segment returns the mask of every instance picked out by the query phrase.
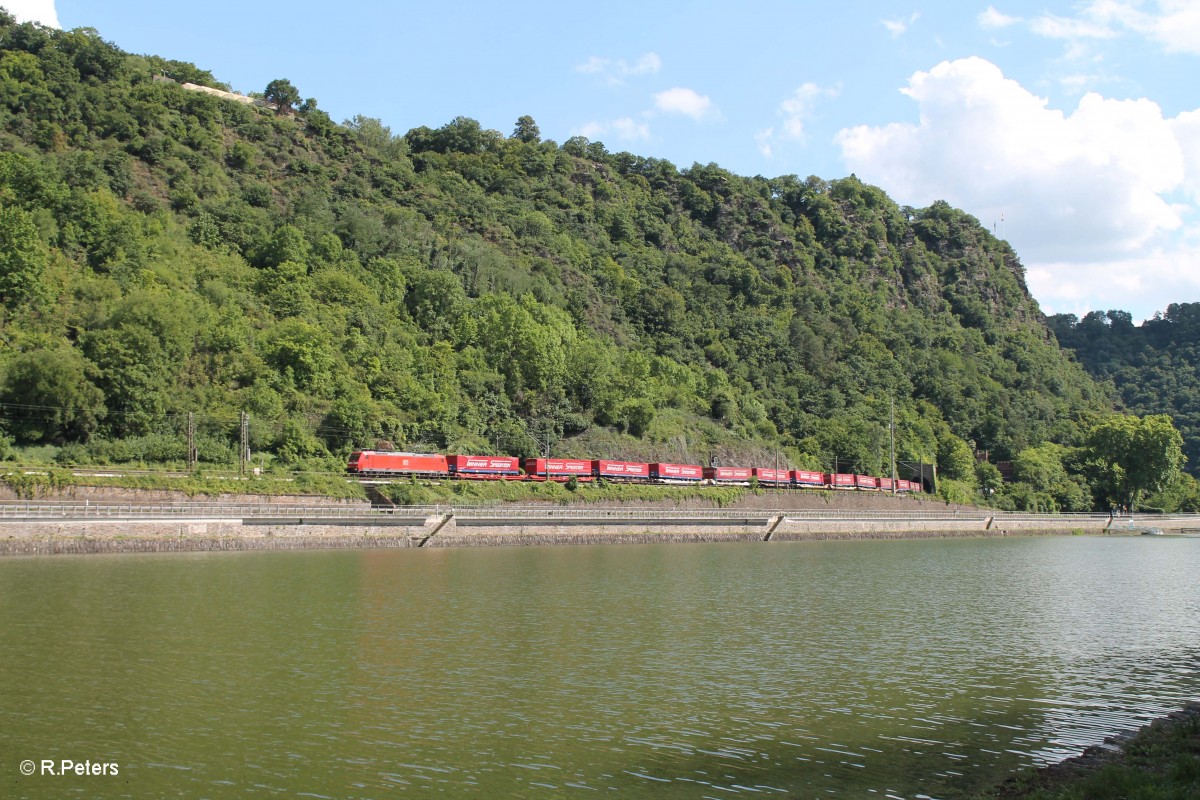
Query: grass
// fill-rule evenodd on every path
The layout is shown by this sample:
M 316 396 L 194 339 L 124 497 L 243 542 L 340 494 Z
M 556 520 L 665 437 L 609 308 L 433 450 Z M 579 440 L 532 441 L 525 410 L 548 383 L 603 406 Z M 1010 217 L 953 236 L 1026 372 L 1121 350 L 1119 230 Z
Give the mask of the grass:
M 342 476 L 307 473 L 292 475 L 275 475 L 253 476 L 244 480 L 216 475 L 206 475 L 202 472 L 186 477 L 163 475 L 130 475 L 118 477 L 74 475 L 67 469 L 50 468 L 29 474 L 24 470 L 11 469 L 0 473 L 0 484 L 7 486 L 21 499 L 33 499 L 57 492 L 71 486 L 87 486 L 149 491 L 167 491 L 180 492 L 190 497 L 229 494 L 246 494 L 270 496 L 289 495 L 316 495 L 339 499 L 367 499 L 367 493 L 360 483 L 346 481 Z
M 210 474 L 200 471 L 190 476 L 151 474 L 117 476 L 77 475 L 62 467 L 0 468 L 0 484 L 8 487 L 21 499 L 33 499 L 50 495 L 72 486 L 81 486 L 148 491 L 172 491 L 195 497 L 235 494 L 274 496 L 283 495 L 309 495 L 340 499 L 369 499 L 368 489 L 356 481 L 347 481 L 344 475 L 318 472 L 302 472 L 294 474 L 267 474 L 240 479 L 228 473 Z M 660 486 L 604 482 L 579 484 L 573 488 L 553 482 L 447 480 L 435 482 L 398 481 L 376 485 L 377 493 L 391 502 L 402 505 L 529 503 L 547 502 L 560 504 L 609 502 L 680 502 L 699 498 L 718 507 L 728 507 L 752 490 L 742 487 Z
M 1200 796 L 1200 705 L 1192 704 L 1186 711 L 1143 728 L 1131 738 L 1117 756 L 1092 759 L 1085 757 L 1074 764 L 1070 762 L 1040 770 L 1027 771 L 992 792 L 976 796 L 976 800 L 1192 800 Z
M 505 503 L 555 503 L 563 505 L 604 501 L 627 502 L 678 502 L 691 499 L 703 499 L 720 507 L 731 505 L 749 490 L 737 487 L 658 486 L 634 484 L 602 483 L 598 484 L 581 483 L 574 490 L 555 482 L 495 481 L 445 481 L 434 483 L 398 482 L 378 486 L 380 494 L 399 505 L 457 504 L 461 505 Z

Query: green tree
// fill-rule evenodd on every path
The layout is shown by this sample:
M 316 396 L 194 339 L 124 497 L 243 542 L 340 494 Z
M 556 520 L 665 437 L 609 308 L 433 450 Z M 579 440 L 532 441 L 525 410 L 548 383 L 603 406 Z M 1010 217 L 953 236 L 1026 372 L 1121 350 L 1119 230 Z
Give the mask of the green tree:
M 1092 497 L 1080 477 L 1069 473 L 1064 463 L 1068 454 L 1067 448 L 1053 443 L 1047 443 L 1024 449 L 1013 460 L 1014 476 L 1017 481 L 1029 487 L 1031 493 L 1027 496 L 1036 500 L 1038 506 L 1027 510 L 1082 511 L 1091 507 Z
M 523 115 L 517 119 L 512 137 L 520 141 L 533 144 L 540 141 L 540 130 L 533 118 L 528 115 Z
M 274 79 L 266 87 L 263 95 L 266 100 L 276 106 L 276 113 L 284 115 L 293 114 L 294 106 L 300 102 L 301 96 L 297 88 L 288 79 Z
M 1097 491 L 1115 505 L 1130 510 L 1136 509 L 1143 495 L 1160 490 L 1177 478 L 1185 462 L 1182 450 L 1182 438 L 1168 415 L 1152 415 L 1141 418 L 1131 415 L 1112 415 L 1098 422 L 1089 430 L 1086 439 L 1092 465 L 1097 477 Z
M 36 350 L 19 354 L 8 365 L 0 396 L 7 409 L 11 432 L 21 441 L 63 443 L 71 441 L 86 441 L 97 429 L 106 412 L 103 393 L 89 378 L 90 365 L 75 349 L 62 347 Z
M 45 298 L 46 291 L 43 281 L 43 274 L 48 258 L 48 251 L 32 218 L 27 212 L 15 207 L 0 208 L 0 304 L 13 308 L 19 304 Z

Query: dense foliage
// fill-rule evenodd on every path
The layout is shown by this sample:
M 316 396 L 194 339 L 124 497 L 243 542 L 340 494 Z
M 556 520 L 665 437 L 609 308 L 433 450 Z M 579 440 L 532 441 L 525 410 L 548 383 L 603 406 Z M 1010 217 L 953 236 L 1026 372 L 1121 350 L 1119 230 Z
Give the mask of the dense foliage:
M 0 17 L 0 421 L 16 449 L 50 448 L 59 462 L 182 461 L 187 413 L 194 412 L 200 461 L 236 462 L 240 412 L 249 411 L 251 448 L 263 464 L 334 464 L 355 446 L 530 454 L 551 443 L 556 453 L 750 463 L 888 474 L 888 409 L 894 400 L 898 460 L 937 463 L 954 490 L 971 495 L 996 477 L 973 459 L 973 448 L 1003 460 L 1035 448 L 1083 448 L 1089 427 L 1111 407 L 1107 394 L 1061 352 L 1026 288 L 1017 255 L 968 215 L 941 202 L 923 210 L 901 207 L 860 180 L 740 177 L 711 164 L 681 168 L 581 139 L 544 141 L 533 118 L 523 115 L 509 138 L 466 117 L 399 136 L 369 117 L 337 124 L 284 78 L 267 85 L 267 108 L 182 89 L 183 81 L 218 87 L 212 75 L 190 64 L 123 53 L 90 30 L 54 31 Z M 1055 507 L 1091 503 L 1083 459 L 1058 459 L 1079 491 Z
M 1200 476 L 1200 303 L 1170 304 L 1166 310 L 1136 327 L 1129 312 L 1115 310 L 1090 312 L 1081 319 L 1072 314 L 1054 315 L 1048 320 L 1060 343 L 1074 352 L 1080 363 L 1095 378 L 1112 384 L 1125 406 L 1135 414 L 1168 415 L 1182 435 L 1182 450 L 1187 459 L 1185 468 L 1193 479 Z M 1162 507 L 1200 510 L 1200 489 L 1194 480 L 1184 480 L 1181 485 L 1166 488 L 1154 501 Z
M 1116 310 L 1090 312 L 1081 319 L 1068 313 L 1048 318 L 1051 326 L 1063 346 L 1071 349 L 1088 372 L 1098 379 L 1113 382 L 1127 408 L 1138 414 L 1170 414 L 1183 437 L 1189 472 L 1200 476 L 1200 303 L 1181 303 L 1169 305 L 1165 311 L 1135 327 L 1129 313 Z

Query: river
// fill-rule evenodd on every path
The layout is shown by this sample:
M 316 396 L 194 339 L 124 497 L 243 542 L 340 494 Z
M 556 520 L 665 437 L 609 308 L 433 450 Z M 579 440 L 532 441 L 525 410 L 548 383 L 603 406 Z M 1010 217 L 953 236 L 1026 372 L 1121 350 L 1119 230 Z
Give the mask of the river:
M 963 797 L 1020 767 L 1057 761 L 1200 696 L 1200 538 L 1079 536 L 1047 538 L 76 556 L 0 559 L 0 795 L 10 797 L 380 798 L 389 796 L 510 798 Z M 61 775 L 64 761 L 115 765 L 118 775 Z

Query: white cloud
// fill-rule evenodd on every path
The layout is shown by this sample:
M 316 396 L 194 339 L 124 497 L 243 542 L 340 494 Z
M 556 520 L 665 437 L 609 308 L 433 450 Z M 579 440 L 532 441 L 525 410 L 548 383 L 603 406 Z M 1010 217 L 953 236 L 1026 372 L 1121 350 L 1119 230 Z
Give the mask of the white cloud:
M 1149 4 L 1140 0 L 1092 0 L 1081 6 L 1077 16 L 1065 17 L 1046 14 L 1031 22 L 1031 30 L 1038 35 L 1075 41 L 1112 38 L 1126 31 L 1143 36 L 1159 44 L 1166 52 L 1200 55 L 1200 3 L 1195 0 L 1157 0 L 1149 11 Z
M 1176 202 L 1182 192 L 1200 199 L 1200 109 L 1167 121 L 1158 105 L 1150 100 L 1111 100 L 1089 92 L 1070 112 L 1054 109 L 984 59 L 969 57 L 914 74 L 903 93 L 917 102 L 920 122 L 845 129 L 836 136 L 849 170 L 881 186 L 901 202 L 924 206 L 941 198 L 976 215 L 987 227 L 1004 215 L 1007 235 L 1030 266 L 1030 283 L 1039 297 L 1069 297 L 1073 286 L 1093 291 L 1100 280 L 1114 286 L 1131 281 L 1129 292 L 1152 291 L 1150 276 L 1170 276 L 1188 263 L 1184 251 L 1199 251 L 1186 224 L 1200 209 Z
M 1185 174 L 1182 188 L 1189 195 L 1192 202 L 1200 207 L 1200 109 L 1180 114 L 1169 122 L 1182 152 L 1185 166 Z
M 606 125 L 598 121 L 589 121 L 572 131 L 572 135 L 582 136 L 590 140 L 593 140 L 604 134 L 607 129 Z
M 755 139 L 759 152 L 766 158 L 772 158 L 774 154 L 773 140 L 775 132 L 773 127 L 769 127 L 760 131 L 755 134 Z
M 897 38 L 905 33 L 910 25 L 916 22 L 919 17 L 919 12 L 914 12 L 907 20 L 903 19 L 881 19 L 880 22 L 889 32 L 893 38 Z
M 1170 303 L 1200 301 L 1200 272 L 1195 265 L 1200 262 L 1200 247 L 1181 246 L 1171 249 L 1156 249 L 1144 255 L 1110 262 L 1084 265 L 1070 262 L 1051 262 L 1034 265 L 1027 270 L 1027 284 L 1032 294 L 1037 297 L 1044 313 L 1075 313 L 1078 317 L 1091 310 L 1121 309 L 1132 312 L 1136 323 L 1148 318 L 1156 311 L 1164 311 Z
M 700 94 L 691 89 L 679 87 L 674 87 L 654 95 L 654 106 L 656 110 L 666 113 L 676 113 L 685 115 L 699 121 L 716 113 L 716 109 L 710 98 Z
M 1132 29 L 1147 36 L 1161 44 L 1167 52 L 1200 55 L 1200 4 L 1194 0 L 1159 0 L 1159 14 L 1141 14 L 1129 3 L 1111 3 L 1120 8 L 1127 25 Z
M 596 74 L 604 78 L 607 83 L 614 85 L 619 85 L 623 83 L 623 78 L 654 74 L 660 71 L 662 67 L 662 60 L 655 52 L 647 52 L 631 64 L 623 59 L 613 59 L 595 56 L 590 56 L 586 62 L 576 65 L 575 70 L 587 74 Z
M 792 95 L 781 102 L 777 109 L 777 115 L 783 119 L 779 131 L 774 126 L 761 130 L 754 135 L 760 152 L 769 159 L 773 155 L 776 143 L 782 140 L 798 141 L 802 143 L 806 141 L 806 123 L 812 116 L 816 102 L 823 97 L 836 97 L 840 91 L 836 88 L 823 88 L 812 82 L 806 82 L 797 88 Z
M 619 140 L 628 141 L 645 141 L 650 139 L 651 133 L 648 124 L 639 122 L 629 117 L 623 117 L 614 120 L 604 121 L 589 121 L 572 131 L 572 135 L 582 136 L 590 140 L 595 141 L 612 132 Z
M 1020 17 L 1015 17 L 1006 15 L 1000 12 L 991 5 L 985 11 L 980 13 L 978 17 L 978 23 L 982 29 L 999 29 L 1009 27 L 1022 21 Z
M 1084 18 L 1074 18 L 1062 17 L 1048 14 L 1037 18 L 1031 22 L 1031 28 L 1035 34 L 1050 38 L 1073 40 L 1086 39 L 1108 39 L 1117 36 L 1117 31 L 1108 25 Z
M 612 126 L 620 139 L 628 141 L 647 140 L 650 138 L 650 132 L 648 124 L 638 122 L 629 117 L 623 117 L 613 121 Z
M 58 18 L 54 0 L 3 0 L 0 5 L 8 10 L 18 22 L 36 22 L 51 28 L 61 28 Z
M 662 63 L 660 58 L 656 53 L 650 52 L 640 57 L 636 63 L 628 68 L 627 74 L 633 75 L 654 74 L 661 70 Z M 625 67 L 623 62 L 619 62 L 623 70 Z
M 611 59 L 606 59 L 595 56 L 591 56 L 587 61 L 575 67 L 576 71 L 591 74 L 599 73 L 608 69 L 611 63 Z

